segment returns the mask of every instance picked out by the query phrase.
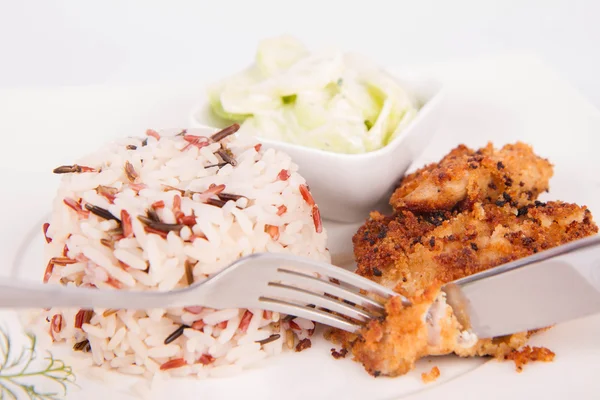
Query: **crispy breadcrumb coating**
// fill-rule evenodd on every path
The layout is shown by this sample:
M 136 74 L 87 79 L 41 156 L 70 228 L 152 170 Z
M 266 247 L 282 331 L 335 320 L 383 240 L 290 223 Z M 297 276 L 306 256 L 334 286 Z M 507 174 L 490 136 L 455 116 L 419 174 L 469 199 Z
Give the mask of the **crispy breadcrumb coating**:
M 386 305 L 386 317 L 371 321 L 360 332 L 352 334 L 338 330 L 329 331 L 327 337 L 352 353 L 355 360 L 362 363 L 370 375 L 400 376 L 413 369 L 416 361 L 424 356 L 454 353 L 462 357 L 489 356 L 519 360 L 550 358 L 537 351 L 527 356 L 518 356 L 515 350 L 523 346 L 535 331 L 517 333 L 501 337 L 481 340 L 461 326 L 440 289 L 446 283 L 599 232 L 587 207 L 556 201 L 544 203 L 536 201 L 538 194 L 548 189 L 548 181 L 552 174 L 552 167 L 548 161 L 537 157 L 529 146 L 519 143 L 496 150 L 490 145 L 475 152 L 460 145 L 439 163 L 430 165 L 406 177 L 390 200 L 397 212 L 389 217 L 375 211 L 353 238 L 355 256 L 358 266 L 357 273 L 391 288 L 410 300 L 410 305 L 403 304 L 400 297 L 390 299 Z
M 428 383 L 433 382 L 438 379 L 440 375 L 440 371 L 438 367 L 434 366 L 429 372 L 421 374 L 421 378 L 424 383 Z
M 407 209 L 419 212 L 427 212 L 458 209 L 463 210 L 470 209 L 476 202 L 507 203 L 518 206 L 535 200 L 541 192 L 547 191 L 549 180 L 553 173 L 551 163 L 535 155 L 531 147 L 522 143 L 507 145 L 496 151 L 490 142 L 485 148 L 474 151 L 462 145 L 454 149 L 438 163 L 431 164 L 405 177 L 389 201 L 396 210 Z
M 505 358 L 507 360 L 513 360 L 515 364 L 517 372 L 522 372 L 523 366 L 531 361 L 538 361 L 549 362 L 554 361 L 555 353 L 548 349 L 544 347 L 534 347 L 526 346 L 520 350 L 515 350 L 506 355 Z

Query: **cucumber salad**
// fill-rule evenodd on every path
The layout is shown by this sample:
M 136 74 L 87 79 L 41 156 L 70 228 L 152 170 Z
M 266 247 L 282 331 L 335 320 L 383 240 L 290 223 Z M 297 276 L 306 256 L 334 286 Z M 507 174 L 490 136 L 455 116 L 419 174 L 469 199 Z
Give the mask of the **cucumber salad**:
M 228 121 L 241 123 L 239 134 L 280 141 L 340 153 L 365 153 L 382 148 L 401 133 L 403 129 L 416 115 L 419 107 L 417 100 L 393 78 L 361 57 L 334 50 L 311 52 L 297 39 L 286 36 L 263 40 L 258 47 L 255 63 L 244 71 L 225 79 L 209 88 L 210 109 L 218 116 Z

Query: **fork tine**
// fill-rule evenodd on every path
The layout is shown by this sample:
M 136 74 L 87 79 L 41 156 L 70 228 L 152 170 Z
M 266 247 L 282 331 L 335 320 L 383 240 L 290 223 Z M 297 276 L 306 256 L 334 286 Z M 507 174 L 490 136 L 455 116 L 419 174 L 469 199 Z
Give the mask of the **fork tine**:
M 286 275 L 282 279 L 287 283 L 296 285 L 297 284 L 308 289 L 325 293 L 335 296 L 362 306 L 372 307 L 380 310 L 384 308 L 384 305 L 377 301 L 359 293 L 325 280 L 294 271 L 288 270 L 280 267 L 277 271 Z
M 342 314 L 344 316 L 362 321 L 368 320 L 377 316 L 336 299 L 329 297 L 300 288 L 273 282 L 269 282 L 268 288 L 265 292 L 265 296 L 273 298 L 289 299 L 305 304 L 314 304 L 316 307 L 323 308 Z
M 334 278 L 346 284 L 381 296 L 387 298 L 394 296 L 398 296 L 399 294 L 377 283 L 360 276 L 343 268 L 329 264 L 306 259 L 293 256 L 295 257 L 285 257 L 294 260 L 289 267 L 294 267 L 294 264 L 300 267 L 298 273 L 303 273 L 307 275 L 308 271 L 314 272 L 318 274 L 322 277 Z M 283 263 L 282 267 L 288 266 Z M 403 301 L 408 301 L 404 298 Z
M 265 308 L 270 310 L 303 318 L 327 325 L 350 332 L 354 332 L 362 327 L 358 323 L 354 323 L 341 317 L 322 310 L 315 309 L 283 300 L 261 296 L 259 299 L 260 302 L 265 304 Z

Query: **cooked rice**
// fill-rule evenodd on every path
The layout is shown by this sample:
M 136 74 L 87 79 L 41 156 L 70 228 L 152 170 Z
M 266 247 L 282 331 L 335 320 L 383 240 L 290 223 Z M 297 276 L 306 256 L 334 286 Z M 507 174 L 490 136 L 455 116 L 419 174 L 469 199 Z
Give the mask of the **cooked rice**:
M 44 278 L 50 284 L 130 290 L 169 290 L 188 286 L 190 279 L 199 282 L 218 272 L 239 257 L 256 252 L 284 252 L 329 261 L 325 234 L 314 217 L 319 212 L 300 194 L 300 185 L 306 184 L 287 154 L 229 136 L 217 143 L 209 139 L 171 133 L 148 131 L 148 138 L 128 138 L 109 145 L 82 159 L 74 166 L 62 167 L 56 171 L 76 171 L 64 174 L 53 207 L 53 211 L 47 233 L 47 256 L 50 262 Z M 289 331 L 299 340 L 310 337 L 314 331 L 314 323 L 296 318 L 283 321 L 281 315 L 260 310 L 230 309 L 218 310 L 196 307 L 145 310 L 107 310 L 98 308 L 87 314 L 79 310 L 52 308 L 43 315 L 56 326 L 49 328 L 53 340 L 68 343 L 83 351 L 88 348 L 94 364 L 129 374 L 152 376 L 158 372 L 175 375 L 224 376 L 235 373 L 289 346 Z M 137 217 L 160 218 L 162 224 L 180 224 L 168 233 L 154 230 Z M 237 162 L 236 166 L 224 163 L 222 145 Z M 219 189 L 227 195 L 218 196 Z

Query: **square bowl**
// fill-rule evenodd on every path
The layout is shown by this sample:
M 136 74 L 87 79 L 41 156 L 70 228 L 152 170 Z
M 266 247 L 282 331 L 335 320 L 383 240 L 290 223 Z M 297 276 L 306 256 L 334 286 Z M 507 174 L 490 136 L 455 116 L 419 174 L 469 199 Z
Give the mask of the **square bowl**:
M 416 74 L 406 74 L 401 78 L 397 78 L 400 84 L 414 94 L 421 106 L 415 117 L 396 138 L 384 147 L 370 152 L 358 154 L 343 154 L 257 137 L 259 142 L 287 153 L 299 167 L 299 171 L 307 181 L 323 218 L 338 222 L 351 223 L 365 220 L 372 210 L 384 208 L 390 195 L 399 180 L 431 141 L 440 121 L 443 108 L 444 91 L 442 85 L 438 80 Z M 213 115 L 207 101 L 197 106 L 192 112 L 189 123 L 191 128 L 224 127 L 229 123 Z

